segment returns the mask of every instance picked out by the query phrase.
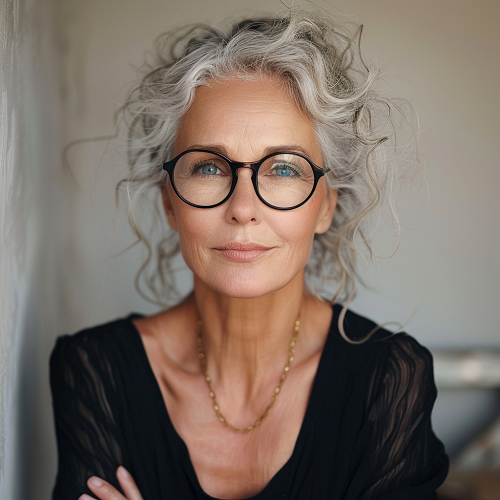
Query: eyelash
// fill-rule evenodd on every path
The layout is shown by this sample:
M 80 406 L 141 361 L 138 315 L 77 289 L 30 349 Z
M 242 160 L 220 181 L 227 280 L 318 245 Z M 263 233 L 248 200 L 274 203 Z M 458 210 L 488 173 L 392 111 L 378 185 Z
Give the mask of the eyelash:
M 280 166 L 273 166 L 272 169 L 279 168 L 287 168 L 291 170 L 293 174 L 298 175 L 298 176 L 301 175 L 301 171 L 296 168 L 293 164 L 289 164 L 285 162 L 278 164 Z
M 218 169 L 222 171 L 217 165 L 215 161 L 211 163 L 211 162 L 204 161 L 200 161 L 193 164 L 189 167 L 189 173 L 191 174 L 198 170 L 199 170 L 204 166 L 212 164 Z

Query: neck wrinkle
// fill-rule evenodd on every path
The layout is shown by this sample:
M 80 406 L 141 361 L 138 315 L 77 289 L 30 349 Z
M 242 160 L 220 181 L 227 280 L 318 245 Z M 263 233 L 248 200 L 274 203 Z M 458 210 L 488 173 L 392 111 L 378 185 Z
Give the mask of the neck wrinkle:
M 199 284 L 195 284 L 193 301 L 202 324 L 202 343 L 207 365 L 207 370 L 212 379 L 217 396 L 221 393 L 231 395 L 243 401 L 254 397 L 262 390 L 269 393 L 273 384 L 278 382 L 287 360 L 290 341 L 294 334 L 294 326 L 302 304 L 305 290 L 303 276 L 299 275 L 282 289 L 262 297 L 251 299 L 236 299 L 224 296 Z

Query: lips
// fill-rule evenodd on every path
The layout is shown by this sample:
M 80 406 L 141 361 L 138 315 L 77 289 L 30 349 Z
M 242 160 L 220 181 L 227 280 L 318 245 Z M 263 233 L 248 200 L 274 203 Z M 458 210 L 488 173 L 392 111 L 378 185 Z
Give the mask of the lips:
M 231 242 L 215 248 L 213 249 L 230 260 L 242 262 L 247 262 L 255 260 L 268 252 L 274 248 L 251 242 Z

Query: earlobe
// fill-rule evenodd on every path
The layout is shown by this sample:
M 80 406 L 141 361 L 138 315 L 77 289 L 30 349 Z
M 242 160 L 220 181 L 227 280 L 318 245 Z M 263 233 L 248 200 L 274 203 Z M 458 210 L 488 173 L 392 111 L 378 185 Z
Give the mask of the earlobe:
M 161 189 L 162 202 L 167 218 L 170 228 L 175 231 L 178 231 L 177 221 L 173 207 L 171 197 L 166 184 Z
M 338 191 L 335 189 L 329 189 L 328 193 L 323 202 L 317 222 L 315 229 L 315 234 L 323 234 L 328 231 L 328 230 L 331 225 L 335 210 L 337 201 L 337 197 Z

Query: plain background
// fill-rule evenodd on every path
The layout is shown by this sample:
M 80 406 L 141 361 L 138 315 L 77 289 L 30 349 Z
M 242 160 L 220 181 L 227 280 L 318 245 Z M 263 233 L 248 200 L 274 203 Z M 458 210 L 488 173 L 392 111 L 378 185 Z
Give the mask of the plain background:
M 71 141 L 112 134 L 113 116 L 135 78 L 145 52 L 159 33 L 194 20 L 214 23 L 252 13 L 281 11 L 280 3 L 267 1 L 208 0 L 2 0 L 0 15 L 3 64 L 0 76 L 6 98 L 1 101 L 2 118 L 0 192 L 5 203 L 0 219 L 2 284 L 0 355 L 3 390 L 1 432 L 4 459 L 0 485 L 0 498 L 35 500 L 49 498 L 56 471 L 56 457 L 48 382 L 48 358 L 56 336 L 136 311 L 146 313 L 157 310 L 137 296 L 132 280 L 144 254 L 137 248 L 111 260 L 104 275 L 105 262 L 111 248 L 115 231 L 114 186 L 125 173 L 124 149 L 103 140 L 77 144 L 68 151 L 68 165 L 62 164 L 62 148 Z M 403 236 L 399 250 L 391 260 L 380 260 L 367 272 L 373 289 L 361 291 L 352 308 L 380 322 L 412 320 L 405 329 L 429 348 L 500 347 L 497 314 L 500 295 L 500 220 L 498 142 L 499 18 L 500 4 L 491 0 L 466 1 L 460 0 L 342 0 L 317 3 L 330 12 L 354 16 L 365 25 L 363 40 L 364 53 L 384 67 L 389 93 L 410 99 L 421 118 L 421 149 L 427 168 L 428 196 L 403 197 L 400 201 L 404 213 Z M 484 390 L 441 390 L 434 415 L 436 432 L 454 452 L 498 411 L 497 394 Z M 125 248 L 134 238 L 122 223 L 116 249 Z M 381 230 L 380 249 L 390 248 L 395 237 L 390 230 Z M 181 289 L 189 289 L 189 275 L 181 272 Z

